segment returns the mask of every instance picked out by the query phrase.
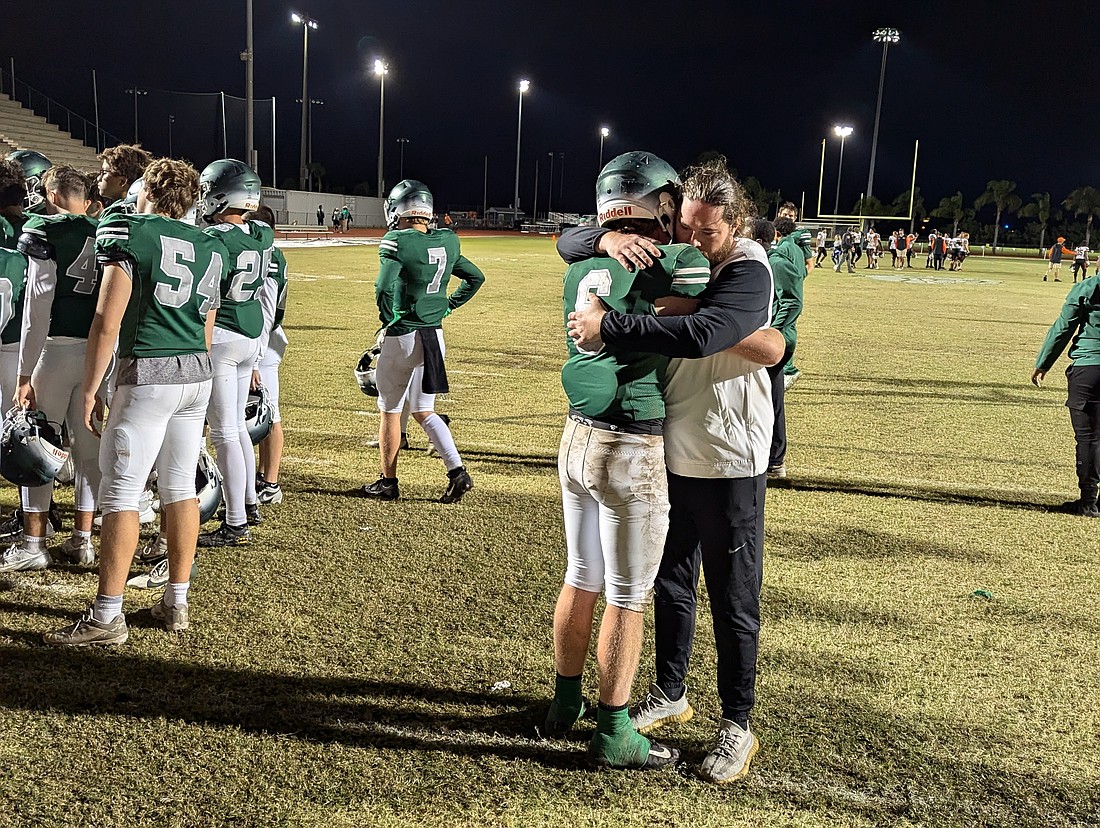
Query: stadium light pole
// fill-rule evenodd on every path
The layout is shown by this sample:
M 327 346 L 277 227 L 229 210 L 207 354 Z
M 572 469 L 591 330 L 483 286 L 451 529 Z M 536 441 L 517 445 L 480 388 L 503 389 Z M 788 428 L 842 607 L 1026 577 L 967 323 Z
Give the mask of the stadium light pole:
M 840 138 L 840 153 L 838 165 L 838 173 L 836 197 L 834 208 L 834 215 L 839 215 L 839 206 L 840 190 L 842 171 L 844 144 L 846 138 L 853 133 L 853 127 L 847 126 L 836 125 L 833 130 L 835 135 Z
M 310 168 L 313 162 L 312 149 L 312 105 L 324 105 L 325 101 L 318 99 L 314 99 L 310 98 L 308 102 L 307 116 L 308 126 L 307 149 L 307 170 L 309 170 L 308 183 L 311 189 L 312 183 L 312 171 Z M 301 103 L 300 98 L 295 101 Z
M 175 119 L 174 115 L 168 115 L 168 145 L 169 151 L 168 156 L 173 158 L 173 126 Z
M 602 171 L 603 165 L 602 158 L 603 160 L 604 145 L 605 139 L 609 136 L 610 132 L 608 127 L 605 126 L 600 128 L 599 170 Z
M 901 39 L 898 30 L 893 28 L 879 28 L 873 32 L 873 38 L 875 42 L 882 43 L 883 47 L 874 126 L 868 178 L 866 192 L 868 199 L 872 194 L 877 148 L 877 144 L 884 87 L 884 83 L 887 60 L 888 49 L 891 44 L 896 44 Z
M 253 30 L 253 0 L 246 0 L 246 49 L 241 54 L 241 59 L 246 63 L 246 128 L 245 132 L 246 154 L 246 163 L 255 170 L 257 166 L 257 157 L 254 146 L 254 53 Z
M 554 178 L 553 174 L 554 162 L 554 152 L 547 152 L 550 160 L 549 171 L 549 181 L 547 205 L 548 221 L 552 206 L 552 197 Z
M 139 144 L 138 127 L 138 102 L 139 96 L 144 96 L 148 94 L 146 90 L 141 89 L 135 86 L 135 87 L 125 90 L 127 94 L 132 94 L 134 98 L 134 144 Z
M 378 170 L 377 174 L 378 182 L 378 198 L 385 198 L 383 169 L 384 153 L 384 96 L 385 76 L 388 72 L 388 66 L 383 59 L 375 59 L 372 72 L 380 79 L 380 101 Z
M 518 108 L 517 131 L 516 162 L 514 199 L 513 206 L 515 221 L 519 222 L 519 215 L 520 203 L 519 198 L 520 176 L 520 157 L 521 141 L 522 119 L 522 107 L 523 95 L 530 89 L 530 82 L 526 79 L 520 79 L 518 87 Z
M 301 103 L 300 162 L 299 177 L 299 190 L 306 190 L 307 164 L 308 126 L 309 115 L 308 110 L 308 48 L 309 30 L 319 28 L 316 20 L 292 11 L 291 18 L 293 23 L 302 25 L 303 31 L 303 73 Z
M 400 150 L 399 175 L 399 180 L 404 180 L 403 169 L 403 164 L 405 145 L 409 143 L 409 139 L 401 137 L 401 138 L 396 139 L 399 144 Z

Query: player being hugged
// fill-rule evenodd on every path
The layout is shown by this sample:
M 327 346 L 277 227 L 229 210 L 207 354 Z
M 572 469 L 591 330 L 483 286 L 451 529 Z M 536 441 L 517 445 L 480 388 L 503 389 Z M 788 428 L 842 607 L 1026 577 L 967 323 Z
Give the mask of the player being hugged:
M 245 410 L 263 327 L 263 313 L 258 295 L 270 268 L 274 237 L 273 227 L 261 221 L 244 219 L 244 213 L 260 207 L 260 180 L 257 174 L 241 161 L 226 159 L 209 164 L 201 173 L 198 213 L 208 226 L 204 232 L 221 240 L 229 252 L 229 270 L 221 285 L 221 304 L 217 313 L 210 354 L 213 371 L 213 384 L 208 415 L 210 436 L 217 453 L 217 465 L 222 477 L 226 516 L 220 528 L 200 535 L 200 547 L 240 546 L 251 542 L 248 526 L 261 522 L 256 493 L 256 458 L 246 426 Z
M 448 229 L 428 230 L 434 207 L 433 195 L 422 182 L 406 179 L 392 189 L 384 204 L 389 229 L 380 244 L 380 270 L 376 283 L 376 298 L 385 335 L 375 373 L 381 417 L 379 431 L 381 478 L 361 488 L 363 496 L 386 500 L 398 499 L 397 457 L 401 438 L 401 413 L 407 397 L 412 415 L 424 430 L 445 464 L 449 483 L 439 502 L 454 503 L 474 487 L 445 421 L 434 412 L 435 395 L 449 391 L 444 362 L 445 348 L 441 320 L 471 299 L 485 280 L 479 268 L 461 255 L 458 237 Z M 464 283 L 448 296 L 447 285 L 452 274 Z
M 179 220 L 198 196 L 198 173 L 184 161 L 160 159 L 148 165 L 134 214 L 116 212 L 100 225 L 96 237 L 96 255 L 103 268 L 102 286 L 89 337 L 82 384 L 82 425 L 72 422 L 75 433 L 91 436 L 97 428 L 100 389 L 117 343 L 116 386 L 100 444 L 102 531 L 98 594 L 91 608 L 73 624 L 44 636 L 47 643 L 62 646 L 112 645 L 127 641 L 128 630 L 122 608 L 124 586 L 139 536 L 139 499 L 152 468 L 156 470 L 169 558 L 168 584 L 162 597 L 152 608 L 152 617 L 173 632 L 189 628 L 188 587 L 199 528 L 196 475 L 204 421 L 211 392 L 210 341 L 229 253 L 219 239 Z
M 590 761 L 602 767 L 658 768 L 675 762 L 680 752 L 655 743 L 635 731 L 627 709 L 641 648 L 645 609 L 650 605 L 668 526 L 669 507 L 664 456 L 663 425 L 665 409 L 661 386 L 669 360 L 660 355 L 605 348 L 580 350 L 567 338 L 568 357 L 562 369 L 562 382 L 570 407 L 558 455 L 568 564 L 554 615 L 556 690 L 544 724 L 545 736 L 563 736 L 586 711 L 580 688 L 596 603 L 602 591 L 608 602 L 601 621 L 597 654 L 600 680 L 596 730 L 588 747 Z M 668 305 L 670 293 L 689 298 L 701 292 L 710 280 L 710 266 L 704 255 L 689 244 L 671 244 L 681 182 L 673 167 L 649 152 L 630 152 L 612 159 L 601 172 L 596 189 L 599 226 L 652 239 L 660 253 L 648 267 L 629 270 L 609 255 L 570 264 L 564 279 L 563 326 L 572 312 L 586 308 L 593 294 L 609 307 L 625 313 L 653 315 L 656 305 Z

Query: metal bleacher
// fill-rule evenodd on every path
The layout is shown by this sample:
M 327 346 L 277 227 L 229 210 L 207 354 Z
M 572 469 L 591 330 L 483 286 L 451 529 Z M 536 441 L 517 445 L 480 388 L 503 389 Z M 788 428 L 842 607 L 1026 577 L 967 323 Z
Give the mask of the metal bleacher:
M 40 152 L 56 164 L 69 164 L 84 172 L 89 172 L 99 168 L 96 149 L 87 146 L 79 139 L 49 122 L 6 94 L 0 94 L 0 155 L 6 155 L 15 150 L 25 149 Z

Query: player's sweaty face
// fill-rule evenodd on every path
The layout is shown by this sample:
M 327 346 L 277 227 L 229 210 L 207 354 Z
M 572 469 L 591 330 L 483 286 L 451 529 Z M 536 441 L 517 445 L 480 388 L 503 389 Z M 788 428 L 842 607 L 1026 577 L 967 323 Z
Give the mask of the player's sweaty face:
M 699 249 L 712 265 L 724 260 L 732 250 L 734 240 L 732 225 L 724 219 L 722 207 L 686 199 L 682 204 L 679 221 L 676 226 L 676 242 L 690 244 Z

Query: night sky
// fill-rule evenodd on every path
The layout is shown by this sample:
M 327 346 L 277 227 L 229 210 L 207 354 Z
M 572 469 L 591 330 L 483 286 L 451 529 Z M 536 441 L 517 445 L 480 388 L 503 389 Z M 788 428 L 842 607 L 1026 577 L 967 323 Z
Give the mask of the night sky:
M 539 208 L 545 211 L 550 151 L 555 153 L 553 208 L 592 212 L 601 124 L 611 129 L 603 157 L 646 148 L 680 168 L 708 150 L 722 152 L 742 177 L 752 175 L 797 203 L 805 190 L 808 217 L 815 213 L 821 139 L 829 134 L 824 192 L 826 212 L 835 196 L 838 145 L 830 127 L 843 121 L 856 128 L 845 147 L 841 209 L 850 208 L 866 185 L 882 48 L 870 39 L 875 27 L 895 26 L 903 39 L 889 50 L 874 194 L 888 201 L 908 187 L 914 138 L 922 142 L 917 181 L 930 208 L 959 188 L 969 204 L 991 179 L 1013 178 L 1025 203 L 1032 192 L 1046 190 L 1059 202 L 1074 187 L 1100 184 L 1095 81 L 1100 75 L 1100 37 L 1093 3 L 703 2 L 458 2 L 382 3 L 312 0 L 301 5 L 255 0 L 256 98 L 277 97 L 278 183 L 297 177 L 303 29 L 289 21 L 292 8 L 319 20 L 320 28 L 310 33 L 310 96 L 326 103 L 314 107 L 313 158 L 327 168 L 329 183 L 346 187 L 377 180 L 379 83 L 369 70 L 377 56 L 390 62 L 385 105 L 387 186 L 398 181 L 399 137 L 408 138 L 403 174 L 428 182 L 441 206 L 481 208 L 484 156 L 488 156 L 489 205 L 510 204 L 514 185 L 518 79 L 529 78 L 533 88 L 524 98 L 521 202 L 529 210 L 539 160 Z M 218 98 L 172 95 L 163 90 L 244 95 L 245 1 L 45 2 L 8 4 L 0 42 L 4 70 L 14 57 L 17 77 L 90 118 L 93 111 L 91 69 L 98 71 L 101 126 L 125 141 L 133 136 L 133 98 L 123 91 L 137 84 L 150 92 L 139 101 L 139 135 L 152 152 L 168 153 L 168 115 L 174 115 L 173 150 L 201 165 L 221 155 Z M 257 138 L 264 184 L 270 184 L 270 106 L 257 103 Z M 228 154 L 243 157 L 243 104 L 228 100 Z

